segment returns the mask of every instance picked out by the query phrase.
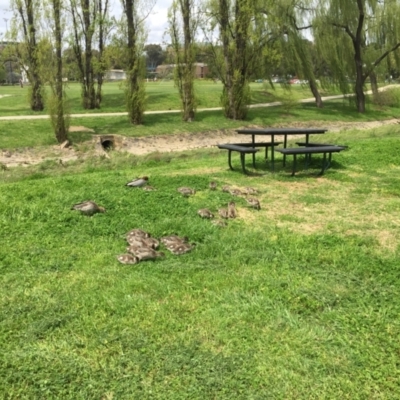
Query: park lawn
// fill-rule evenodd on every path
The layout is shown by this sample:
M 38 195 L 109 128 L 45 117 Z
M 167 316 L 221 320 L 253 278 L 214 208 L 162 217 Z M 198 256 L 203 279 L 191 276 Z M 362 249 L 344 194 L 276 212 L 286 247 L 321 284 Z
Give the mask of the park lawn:
M 324 140 L 348 145 L 350 149 L 334 156 L 333 167 L 323 177 L 315 178 L 316 168 L 290 178 L 290 166 L 271 175 L 258 159 L 258 176 L 249 176 L 227 170 L 226 154 L 212 150 L 140 157 L 114 153 L 107 157 L 75 162 L 62 166 L 52 163 L 1 171 L 0 192 L 0 281 L 2 289 L 0 293 L 0 398 L 124 399 L 346 399 L 398 399 L 399 385 L 400 324 L 399 281 L 400 197 L 399 166 L 400 141 L 395 126 L 368 131 L 349 131 L 325 135 Z M 156 237 L 172 233 L 188 236 L 196 245 L 192 252 L 182 256 L 166 255 L 165 259 L 128 266 L 117 263 L 116 255 L 125 251 L 124 233 L 135 227 L 146 229 Z M 235 198 L 239 215 L 224 228 L 217 228 L 196 215 L 197 208 L 208 207 L 214 212 L 233 198 L 219 189 L 225 184 L 257 187 L 262 207 L 260 211 L 250 209 L 243 198 Z M 72 204 L 90 198 L 107 208 L 107 213 L 86 217 L 70 210 Z M 157 191 L 148 192 L 123 186 L 129 179 L 146 174 Z M 183 199 L 175 189 L 184 184 L 198 189 L 195 196 Z M 218 191 L 207 190 L 210 179 L 218 182 Z
M 103 85 L 103 100 L 101 110 L 84 110 L 81 105 L 81 89 L 78 83 L 69 83 L 66 87 L 66 93 L 69 112 L 73 114 L 88 113 L 97 113 L 122 112 L 126 111 L 123 82 L 108 82 Z M 146 82 L 146 111 L 169 110 L 181 110 L 181 105 L 177 89 L 172 81 Z M 310 91 L 307 87 L 300 85 L 292 85 L 289 92 L 279 85 L 272 87 L 268 84 L 251 83 L 251 104 L 270 102 L 281 100 L 290 97 L 293 101 L 313 97 Z M 38 113 L 30 110 L 28 97 L 29 85 L 22 89 L 18 86 L 0 86 L 0 95 L 11 95 L 0 99 L 0 116 L 19 115 L 34 115 L 47 114 L 46 110 Z M 195 81 L 195 84 L 198 109 L 220 107 L 220 99 L 222 92 L 222 86 L 221 82 L 215 83 L 211 80 Z M 334 88 L 327 90 L 323 90 L 321 94 L 338 94 Z

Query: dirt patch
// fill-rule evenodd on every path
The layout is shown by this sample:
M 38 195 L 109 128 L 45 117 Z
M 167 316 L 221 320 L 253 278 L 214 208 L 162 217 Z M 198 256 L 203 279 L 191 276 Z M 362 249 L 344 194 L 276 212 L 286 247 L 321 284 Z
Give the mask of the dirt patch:
M 235 130 L 212 130 L 214 131 L 195 133 L 186 133 L 174 135 L 165 135 L 134 138 L 116 135 L 112 135 L 114 139 L 112 149 L 126 152 L 136 155 L 143 155 L 157 152 L 164 153 L 205 148 L 214 147 L 219 143 L 243 143 L 248 142 L 249 138 L 244 135 L 238 135 Z M 92 141 L 85 142 L 87 148 L 93 151 L 86 152 L 78 151 L 73 148 L 63 149 L 59 149 L 59 146 L 52 146 L 39 148 L 14 151 L 0 151 L 0 164 L 6 167 L 10 167 L 20 165 L 29 165 L 41 163 L 45 160 L 60 160 L 60 162 L 65 162 L 84 157 L 95 155 L 106 155 L 105 148 L 101 145 L 101 139 L 105 135 L 94 135 Z M 305 122 L 292 124 L 292 127 L 316 127 L 322 126 L 327 128 L 331 132 L 336 132 L 348 129 L 371 129 L 386 125 L 398 124 L 400 122 L 396 119 L 393 119 L 384 121 L 335 123 L 331 124 L 324 122 Z M 94 132 L 90 129 L 83 126 L 70 126 L 70 132 Z M 283 141 L 282 137 L 276 137 L 276 141 Z M 291 124 L 284 123 L 284 127 L 291 127 Z M 259 126 L 250 126 L 254 128 L 262 128 Z M 302 134 L 297 137 L 303 137 Z

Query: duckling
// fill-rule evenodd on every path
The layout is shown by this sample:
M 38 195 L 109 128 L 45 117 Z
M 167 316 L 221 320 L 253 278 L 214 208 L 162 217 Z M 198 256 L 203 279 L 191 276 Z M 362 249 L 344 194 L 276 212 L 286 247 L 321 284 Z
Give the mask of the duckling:
M 160 241 L 166 246 L 173 244 L 179 243 L 179 244 L 188 242 L 188 237 L 180 237 L 174 234 L 172 235 L 171 235 L 160 238 Z
M 158 248 L 160 243 L 159 240 L 156 239 L 151 237 L 147 237 L 149 238 L 144 238 L 143 241 L 146 246 L 151 248 L 156 249 Z
M 181 187 L 176 190 L 186 197 L 192 195 L 193 195 L 197 192 L 195 190 L 188 187 Z
M 205 218 L 211 219 L 215 217 L 214 216 L 212 212 L 208 209 L 204 208 L 205 209 L 199 209 L 197 212 L 200 217 Z
M 238 196 L 242 195 L 242 192 L 238 189 L 231 189 L 230 188 L 229 193 L 234 196 Z
M 226 185 L 224 185 L 221 190 L 224 192 L 230 193 L 229 192 L 231 188 L 229 187 L 231 186 Z
M 228 218 L 236 218 L 237 214 L 236 212 L 235 203 L 232 201 L 228 203 Z
M 166 247 L 172 253 L 176 255 L 181 255 L 186 253 L 192 250 L 194 246 L 194 244 L 184 243 L 175 243 L 177 244 L 172 244 Z
M 117 256 L 118 261 L 123 264 L 135 264 L 139 262 L 140 261 L 139 258 L 130 254 L 123 254 Z
M 129 236 L 135 236 L 145 238 L 147 238 L 151 236 L 149 233 L 143 230 L 135 228 L 136 229 L 133 229 L 126 234 L 127 238 Z
M 128 244 L 132 246 L 145 247 L 149 247 L 145 242 L 146 238 L 144 238 L 136 236 L 129 236 L 125 239 L 127 239 Z
M 106 211 L 104 207 L 99 206 L 93 201 L 88 200 L 90 201 L 85 201 L 74 205 L 71 209 L 72 210 L 77 210 L 81 212 L 83 214 L 90 216 L 96 213 L 103 213 Z
M 152 186 L 148 185 L 147 186 L 143 186 L 143 190 L 146 191 L 156 191 L 157 189 Z
M 133 187 L 141 187 L 146 185 L 148 181 L 149 178 L 146 176 L 144 176 L 140 178 L 137 178 L 127 183 L 126 186 Z
M 226 227 L 227 225 L 228 224 L 224 221 L 220 220 L 214 220 L 210 222 L 212 223 L 212 224 L 219 227 Z
M 253 195 L 258 194 L 258 191 L 255 189 L 251 187 L 246 187 L 244 190 L 244 194 L 248 194 Z
M 217 186 L 217 183 L 214 181 L 213 181 L 209 183 L 209 189 L 212 190 L 216 190 Z
M 165 253 L 156 251 L 154 249 L 145 247 L 143 247 L 137 249 L 134 254 L 140 261 L 149 260 L 153 260 L 160 257 L 165 257 Z
M 255 198 L 251 197 L 250 198 L 246 198 L 247 203 L 252 207 L 258 210 L 262 209 L 261 208 L 259 200 Z
M 148 247 L 141 244 L 135 244 L 128 246 L 126 249 L 127 252 L 131 254 L 135 255 L 137 251 L 138 251 L 144 247 L 146 247 L 146 248 Z
M 226 208 L 222 208 L 218 210 L 218 214 L 223 218 L 226 219 L 230 218 L 229 217 L 228 209 Z

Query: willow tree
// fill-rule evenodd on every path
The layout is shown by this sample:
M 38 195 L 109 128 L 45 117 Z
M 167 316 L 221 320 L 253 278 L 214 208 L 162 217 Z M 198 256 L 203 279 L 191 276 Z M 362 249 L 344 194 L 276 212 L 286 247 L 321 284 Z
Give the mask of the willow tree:
M 79 72 L 79 78 L 82 90 L 82 104 L 85 109 L 89 109 L 100 108 L 101 97 L 101 92 L 104 70 L 101 68 L 104 49 L 104 42 L 106 22 L 106 18 L 109 8 L 109 4 L 108 0 L 70 0 L 70 9 L 72 21 L 72 30 L 71 45 L 74 51 Z M 94 52 L 95 45 L 94 40 L 98 38 L 97 57 Z M 95 85 L 95 81 L 97 81 L 97 91 Z
M 375 0 L 319 0 L 317 7 L 317 15 L 313 24 L 314 36 L 319 50 L 331 67 L 332 73 L 344 93 L 348 90 L 348 80 L 356 80 L 353 89 L 355 94 L 357 110 L 361 113 L 365 112 L 365 98 L 364 87 L 367 79 L 371 77 L 380 63 L 400 47 L 400 2 L 396 0 L 387 0 L 383 1 Z
M 195 5 L 193 0 L 174 0 L 169 11 L 169 33 L 171 38 L 171 42 L 174 53 L 175 66 L 174 71 L 175 84 L 177 85 L 182 105 L 183 113 L 182 117 L 184 121 L 189 122 L 193 121 L 195 116 L 194 71 L 195 52 L 194 51 L 194 37 L 196 29 L 196 20 L 194 16 Z
M 33 111 L 42 111 L 44 108 L 44 91 L 43 84 L 40 73 L 39 54 L 40 50 L 38 44 L 37 32 L 40 22 L 41 1 L 37 0 L 13 0 L 11 3 L 14 13 L 15 29 L 13 29 L 14 40 L 20 42 L 19 46 L 16 46 L 15 51 L 18 58 L 20 66 L 25 70 L 30 84 L 30 106 Z

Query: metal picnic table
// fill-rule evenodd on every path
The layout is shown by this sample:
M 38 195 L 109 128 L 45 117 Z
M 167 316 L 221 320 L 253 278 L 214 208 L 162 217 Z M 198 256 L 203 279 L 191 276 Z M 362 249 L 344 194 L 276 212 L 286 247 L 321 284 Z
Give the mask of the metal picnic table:
M 323 128 L 277 128 L 255 129 L 240 129 L 235 131 L 239 134 L 251 135 L 252 141 L 253 146 L 256 146 L 255 136 L 271 136 L 271 142 L 274 143 L 275 141 L 275 136 L 284 136 L 284 148 L 288 147 L 287 146 L 287 137 L 297 135 L 305 135 L 306 139 L 305 143 L 308 144 L 309 140 L 309 136 L 312 134 L 324 134 L 328 130 Z M 271 146 L 271 169 L 274 170 L 274 146 Z M 285 165 L 286 157 L 284 154 L 283 159 L 283 165 Z M 255 158 L 255 154 L 253 154 L 253 165 Z

